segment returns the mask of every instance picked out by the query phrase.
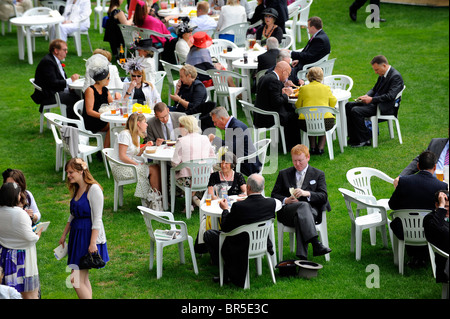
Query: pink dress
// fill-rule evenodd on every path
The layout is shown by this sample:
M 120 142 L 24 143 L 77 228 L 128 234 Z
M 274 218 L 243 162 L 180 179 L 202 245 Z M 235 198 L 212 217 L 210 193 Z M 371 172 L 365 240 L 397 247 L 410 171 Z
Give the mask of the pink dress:
M 158 19 L 153 17 L 154 16 L 147 15 L 145 20 L 144 21 L 143 25 L 139 26 L 141 28 L 145 28 L 163 34 L 171 34 L 170 32 L 164 24 Z M 164 47 L 164 45 L 167 40 L 167 38 L 161 37 L 151 36 L 153 43 L 155 43 L 160 42 Z

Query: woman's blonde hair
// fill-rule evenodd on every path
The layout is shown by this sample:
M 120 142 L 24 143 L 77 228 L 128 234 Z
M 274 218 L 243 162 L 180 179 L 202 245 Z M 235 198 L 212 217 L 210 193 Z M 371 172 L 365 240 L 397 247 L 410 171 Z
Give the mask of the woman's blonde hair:
M 310 68 L 307 74 L 307 78 L 309 82 L 315 81 L 320 82 L 322 82 L 324 76 L 323 71 L 323 69 L 319 67 L 314 67 Z
M 96 54 L 100 54 L 104 56 L 109 60 L 107 61 L 111 62 L 112 58 L 112 54 L 109 51 L 102 49 L 98 48 L 93 51 L 93 55 Z
M 198 121 L 194 116 L 190 115 L 184 115 L 179 118 L 179 123 L 190 133 L 199 132 L 200 130 L 198 125 Z
M 125 128 L 125 129 L 129 130 L 133 143 L 136 147 L 139 147 L 140 143 L 139 137 L 145 138 L 145 133 L 143 133 L 139 132 L 138 128 L 137 123 L 143 120 L 146 120 L 146 116 L 141 113 L 133 112 L 135 113 L 130 114 L 126 123 Z
M 180 71 L 183 70 L 185 74 L 186 75 L 190 75 L 193 79 L 197 78 L 197 72 L 194 66 L 193 66 L 189 64 L 185 64 L 180 70 Z
M 86 162 L 80 158 L 71 158 L 66 164 L 64 169 L 67 171 L 69 167 L 79 172 L 82 172 L 84 182 L 88 185 L 86 189 L 86 193 L 88 191 L 91 185 L 95 184 L 99 185 L 102 190 L 104 190 L 103 189 L 99 183 L 95 180 L 89 170 L 88 166 Z M 71 183 L 67 180 L 68 187 L 72 197 L 76 194 L 80 186 L 76 183 Z
M 142 76 L 142 84 L 145 84 L 149 86 L 153 89 L 154 87 L 152 83 L 146 80 L 146 75 L 144 70 L 131 70 L 130 72 L 130 76 L 131 78 L 131 74 L 135 72 L 140 73 Z

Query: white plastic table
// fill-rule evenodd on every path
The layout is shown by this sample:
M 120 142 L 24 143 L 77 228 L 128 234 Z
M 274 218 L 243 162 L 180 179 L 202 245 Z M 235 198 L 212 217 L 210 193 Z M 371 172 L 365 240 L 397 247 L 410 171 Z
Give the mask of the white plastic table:
M 65 20 L 62 16 L 57 17 L 53 17 L 48 15 L 36 15 L 34 16 L 25 16 L 17 17 L 10 19 L 11 24 L 16 25 L 17 27 L 18 48 L 19 54 L 19 59 L 24 61 L 24 41 L 23 26 L 26 30 L 27 51 L 28 57 L 28 63 L 33 65 L 33 57 L 32 42 L 30 30 L 31 26 L 48 25 L 55 25 L 56 38 L 60 38 L 60 29 L 59 25 Z

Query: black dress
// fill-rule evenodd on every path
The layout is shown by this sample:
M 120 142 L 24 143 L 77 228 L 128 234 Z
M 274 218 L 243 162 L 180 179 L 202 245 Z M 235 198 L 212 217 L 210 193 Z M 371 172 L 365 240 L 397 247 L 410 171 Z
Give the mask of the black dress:
M 238 195 L 242 193 L 241 188 L 241 186 L 246 184 L 245 177 L 244 179 L 243 175 L 237 172 L 234 172 L 234 179 L 231 181 L 227 181 L 227 182 L 230 187 L 230 188 L 227 193 L 229 195 Z M 226 181 L 221 181 L 220 178 L 220 172 L 217 171 L 212 173 L 209 180 L 208 187 L 213 186 L 217 184 L 223 183 Z
M 120 44 L 124 45 L 124 41 L 122 33 L 118 25 L 120 21 L 114 17 L 122 10 L 118 9 L 115 9 L 108 14 L 108 18 L 106 23 L 104 39 L 105 42 L 109 42 L 110 44 L 111 51 L 114 56 L 117 56 L 120 48 Z
M 85 127 L 86 129 L 91 131 L 95 133 L 99 131 L 105 127 L 108 124 L 99 118 L 95 118 L 90 116 L 86 113 L 86 106 L 84 103 L 83 112 L 83 116 Z M 89 87 L 92 88 L 94 92 L 94 103 L 93 110 L 97 112 L 100 108 L 102 104 L 108 104 L 108 91 L 107 87 L 102 87 L 102 94 L 99 94 L 93 85 Z

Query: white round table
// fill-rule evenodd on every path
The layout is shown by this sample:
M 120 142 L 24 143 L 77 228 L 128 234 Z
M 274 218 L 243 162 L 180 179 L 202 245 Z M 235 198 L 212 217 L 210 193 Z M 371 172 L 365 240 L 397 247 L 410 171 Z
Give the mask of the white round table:
M 187 7 L 183 7 L 180 11 L 180 7 L 175 7 L 172 9 L 161 9 L 158 11 L 158 15 L 163 17 L 172 16 L 184 17 L 188 16 L 191 11 L 195 11 L 196 13 L 197 8 L 194 6 L 185 6 Z
M 49 15 L 34 15 L 30 16 L 24 16 L 16 17 L 9 19 L 10 23 L 17 26 L 18 49 L 19 55 L 19 60 L 24 60 L 24 37 L 26 34 L 28 63 L 33 65 L 33 54 L 31 34 L 30 29 L 32 26 L 36 26 L 55 25 L 56 38 L 60 38 L 60 29 L 59 25 L 64 21 L 64 17 L 60 16 L 56 17 L 53 17 Z M 24 28 L 25 30 L 25 35 L 24 34 Z

